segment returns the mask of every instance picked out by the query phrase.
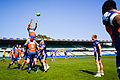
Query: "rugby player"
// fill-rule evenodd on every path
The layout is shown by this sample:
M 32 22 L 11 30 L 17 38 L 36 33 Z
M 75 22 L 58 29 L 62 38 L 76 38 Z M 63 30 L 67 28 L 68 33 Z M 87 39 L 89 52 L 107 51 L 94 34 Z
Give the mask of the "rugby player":
M 32 24 L 33 20 L 32 18 L 29 24 L 28 23 L 28 28 L 27 28 L 29 35 L 29 39 L 27 40 L 25 44 L 29 42 L 30 42 L 30 38 L 34 38 L 32 39 L 38 44 L 36 45 L 40 45 L 35 41 L 36 36 L 35 33 L 35 29 L 36 31 L 38 21 L 36 19 L 35 23 L 35 27 L 33 29 L 31 26 L 31 22 Z
M 0 61 L 3 62 L 1 61 L 5 62 L 5 49 L 2 50 L 4 50 L 3 53 L 3 59 Z
M 15 49 L 15 47 L 13 46 L 10 52 L 9 57 L 11 57 L 11 61 L 13 58 L 13 52 Z M 15 62 L 13 60 L 13 65 L 15 65 Z
M 111 0 L 107 0 L 106 3 L 105 1 L 102 7 L 103 22 L 103 23 L 105 26 L 106 30 L 109 34 L 111 36 L 112 40 L 117 52 L 116 55 L 116 61 L 118 76 L 120 80 L 120 11 L 118 10 L 117 9 L 115 1 Z
M 33 40 L 33 38 L 30 38 L 30 42 L 29 42 L 26 44 L 24 45 L 28 47 L 28 52 L 27 63 L 29 70 L 28 68 L 28 72 L 29 74 L 31 70 L 30 61 L 33 57 L 34 58 L 35 68 L 35 72 L 37 73 L 38 72 L 37 69 L 37 55 L 36 51 L 37 49 L 37 45 Z
M 27 59 L 28 54 L 28 50 L 27 47 L 24 47 L 24 59 L 22 65 L 21 71 L 22 71 Z
M 42 57 L 41 58 L 41 62 L 43 66 L 44 72 L 45 72 L 51 67 L 49 66 L 48 65 L 46 61 L 47 56 L 47 52 L 46 47 L 44 40 L 40 41 L 40 43 L 41 47 L 39 49 L 41 53 Z
M 21 63 L 21 58 L 23 54 L 23 51 L 20 44 L 18 49 L 19 57 Z
M 51 62 L 53 62 L 53 58 L 55 62 L 55 60 L 53 56 L 53 50 L 51 48 Z
M 35 29 L 36 31 L 38 21 L 36 19 L 35 24 L 35 28 L 32 28 L 31 26 L 31 22 L 32 24 L 33 20 L 32 18 L 29 24 L 28 23 L 28 28 L 27 29 L 29 33 L 29 37 L 35 39 L 36 35 L 35 34 Z
M 10 67 L 13 63 L 15 61 L 19 62 L 18 63 L 18 69 L 20 69 L 20 62 L 18 50 L 18 45 L 16 45 L 16 46 L 13 50 L 13 57 L 8 67 L 9 70 L 10 68 Z
M 57 50 L 56 49 L 54 50 L 55 54 L 55 60 L 56 58 Z
M 65 57 L 66 60 L 67 58 L 67 53 L 68 52 L 64 51 Z
M 97 39 L 97 35 L 93 35 L 92 38 L 92 39 L 94 42 L 93 41 L 94 49 L 94 54 L 97 68 L 97 74 L 93 76 L 96 77 L 102 77 L 100 76 L 104 75 L 102 62 L 101 61 L 101 57 L 102 55 L 101 50 L 101 46 L 98 40 Z

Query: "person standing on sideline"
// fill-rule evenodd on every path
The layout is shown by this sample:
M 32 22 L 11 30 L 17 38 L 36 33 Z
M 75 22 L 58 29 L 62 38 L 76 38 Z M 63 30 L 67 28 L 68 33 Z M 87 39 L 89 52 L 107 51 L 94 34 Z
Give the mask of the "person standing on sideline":
M 5 62 L 5 49 L 3 49 L 3 59 L 0 61 L 3 62 L 1 61 Z
M 104 75 L 102 62 L 101 61 L 101 57 L 102 55 L 101 50 L 101 46 L 98 40 L 97 39 L 97 35 L 93 35 L 92 38 L 92 39 L 94 42 L 93 41 L 94 48 L 94 52 L 95 60 L 97 68 L 97 74 L 93 76 L 96 77 L 100 77 Z

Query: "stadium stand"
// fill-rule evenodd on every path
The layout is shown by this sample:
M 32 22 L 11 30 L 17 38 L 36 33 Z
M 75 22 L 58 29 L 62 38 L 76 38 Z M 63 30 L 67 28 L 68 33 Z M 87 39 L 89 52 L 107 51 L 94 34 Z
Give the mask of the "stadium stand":
M 44 39 L 47 46 L 48 56 L 50 56 L 50 50 L 53 49 L 60 50 L 62 51 L 61 52 L 57 52 L 57 57 L 64 57 L 64 52 L 62 50 L 70 50 L 72 50 L 67 52 L 68 57 L 72 57 L 87 56 L 92 56 L 94 55 L 93 48 L 93 42 L 92 40 L 88 40 L 72 39 Z M 28 38 L 14 38 L 0 37 L 0 57 L 2 57 L 3 48 L 6 48 L 6 57 L 8 57 L 8 54 L 11 49 L 12 49 L 12 46 L 16 46 L 14 45 L 18 44 L 22 45 L 22 49 L 24 46 L 24 44 Z M 112 41 L 110 40 L 99 40 L 101 44 L 102 48 L 102 53 L 105 57 L 106 55 L 108 56 L 115 55 L 115 49 L 112 44 Z M 36 40 L 39 44 L 39 40 L 40 41 L 43 39 L 38 39 Z

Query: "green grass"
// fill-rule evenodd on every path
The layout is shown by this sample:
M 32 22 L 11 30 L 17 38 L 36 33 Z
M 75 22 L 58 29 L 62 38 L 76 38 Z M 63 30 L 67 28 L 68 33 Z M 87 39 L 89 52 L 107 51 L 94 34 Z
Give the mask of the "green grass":
M 24 69 L 26 70 L 21 71 L 15 68 L 16 67 L 18 66 L 16 65 L 12 65 L 10 70 L 7 70 L 8 65 L 10 61 L 10 59 L 6 59 L 6 62 L 5 63 L 1 63 L 0 61 L 0 80 L 118 80 L 116 68 L 116 65 L 115 56 L 105 56 L 103 57 L 102 58 L 103 65 L 104 67 L 104 71 L 105 75 L 100 78 L 94 78 L 93 75 L 96 74 L 96 70 L 97 70 L 95 63 L 94 57 L 70 57 L 67 59 L 61 58 L 57 58 L 55 62 L 50 62 L 51 59 L 49 58 L 48 57 L 47 61 L 50 66 L 50 68 L 48 72 L 42 72 L 39 68 L 38 66 L 38 71 L 40 72 L 36 73 L 33 71 L 30 72 L 32 73 L 27 73 L 27 65 L 25 65 Z M 40 65 L 40 63 L 37 64 Z

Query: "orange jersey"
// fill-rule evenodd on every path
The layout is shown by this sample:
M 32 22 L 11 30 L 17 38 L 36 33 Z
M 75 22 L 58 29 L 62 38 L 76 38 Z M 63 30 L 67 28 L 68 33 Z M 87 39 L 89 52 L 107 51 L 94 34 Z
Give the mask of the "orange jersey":
M 36 52 L 36 45 L 37 47 L 36 43 L 32 42 L 29 42 L 28 44 L 28 48 L 29 52 Z
M 14 53 L 15 58 L 19 56 L 18 50 L 19 49 L 15 48 Z
M 19 55 L 21 55 L 22 51 L 21 47 L 20 49 L 19 47 L 18 50 Z
M 35 36 L 33 37 L 37 36 L 35 34 L 35 29 L 30 29 L 32 28 L 28 29 L 29 35 L 30 36 Z

